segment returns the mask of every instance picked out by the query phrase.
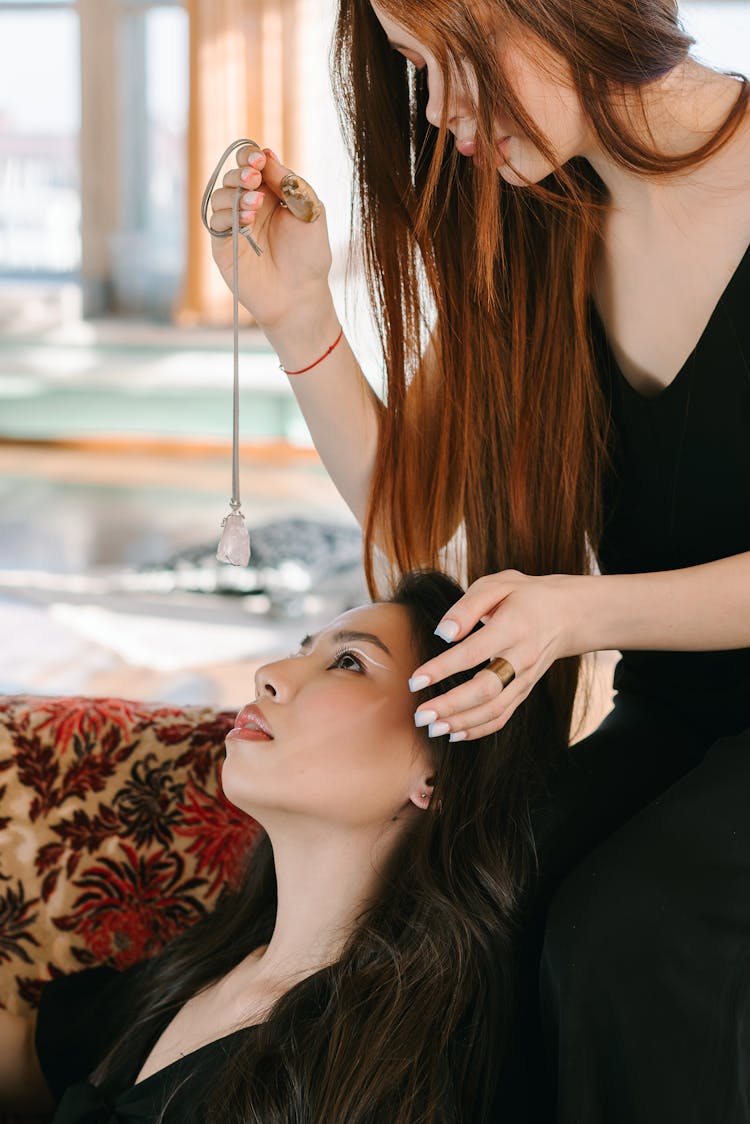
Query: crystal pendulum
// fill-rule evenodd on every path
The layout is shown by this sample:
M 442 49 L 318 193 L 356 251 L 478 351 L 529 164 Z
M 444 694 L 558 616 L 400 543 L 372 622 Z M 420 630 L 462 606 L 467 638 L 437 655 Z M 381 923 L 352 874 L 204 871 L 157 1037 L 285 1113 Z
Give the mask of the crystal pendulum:
M 262 256 L 262 251 L 252 236 L 250 227 L 239 227 L 239 205 L 246 188 L 238 187 L 233 200 L 231 231 L 216 232 L 212 229 L 208 220 L 208 208 L 211 194 L 225 161 L 237 148 L 248 145 L 260 149 L 256 143 L 247 139 L 239 139 L 229 146 L 222 156 L 203 195 L 201 214 L 203 224 L 214 237 L 231 237 L 233 252 L 233 278 L 232 282 L 233 304 L 233 438 L 231 511 L 222 522 L 222 531 L 216 555 L 217 560 L 239 566 L 247 566 L 251 552 L 249 534 L 240 506 L 239 469 L 239 234 L 245 236 L 256 254 Z M 279 206 L 286 207 L 298 218 L 306 222 L 314 222 L 323 209 L 311 186 L 292 172 L 283 178 L 280 185 L 284 200 L 279 202 Z
M 239 207 L 244 188 L 238 188 L 233 199 L 231 232 L 216 232 L 211 229 L 207 216 L 208 203 L 217 178 L 227 158 L 237 147 L 251 142 L 243 140 L 236 142 L 225 151 L 203 196 L 202 209 L 203 223 L 214 237 L 232 236 L 233 266 L 232 293 L 233 297 L 233 436 L 232 459 L 232 496 L 230 502 L 230 512 L 222 522 L 222 530 L 216 555 L 218 561 L 238 566 L 247 566 L 251 553 L 249 533 L 241 509 L 239 478 L 239 235 L 244 233 L 257 255 L 262 252 L 251 236 L 248 228 L 239 229 Z
M 244 567 L 249 562 L 251 550 L 248 530 L 244 521 L 244 517 L 239 509 L 232 504 L 232 511 L 222 520 L 222 531 L 216 555 L 218 561 Z
M 240 510 L 239 466 L 239 330 L 238 289 L 239 285 L 238 254 L 239 221 L 238 212 L 242 189 L 238 189 L 233 200 L 232 223 L 233 258 L 233 431 L 232 470 L 232 496 L 230 502 L 231 511 L 222 521 L 222 531 L 216 555 L 218 561 L 240 566 L 247 566 L 251 552 L 249 534 L 243 515 Z

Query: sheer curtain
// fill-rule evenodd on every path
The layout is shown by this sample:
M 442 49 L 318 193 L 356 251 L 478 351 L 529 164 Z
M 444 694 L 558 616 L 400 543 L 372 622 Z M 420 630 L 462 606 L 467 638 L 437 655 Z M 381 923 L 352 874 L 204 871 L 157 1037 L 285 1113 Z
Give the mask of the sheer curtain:
M 304 94 L 297 81 L 303 4 L 298 0 L 187 0 L 190 23 L 190 107 L 188 137 L 187 260 L 184 289 L 177 313 L 179 323 L 226 323 L 231 313 L 228 293 L 212 262 L 210 241 L 199 219 L 202 191 L 222 151 L 236 138 L 247 136 L 277 152 L 288 166 L 297 167 L 300 160 L 299 131 L 300 104 Z

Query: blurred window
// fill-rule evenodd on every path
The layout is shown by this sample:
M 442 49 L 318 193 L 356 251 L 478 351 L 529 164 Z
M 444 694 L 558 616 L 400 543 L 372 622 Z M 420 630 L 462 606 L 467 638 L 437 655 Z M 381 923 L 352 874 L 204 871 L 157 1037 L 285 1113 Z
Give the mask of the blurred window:
M 121 0 L 118 28 L 119 56 L 120 150 L 117 157 L 120 167 L 121 212 L 118 229 L 112 240 L 113 283 L 118 306 L 133 313 L 168 315 L 181 284 L 185 263 L 187 140 L 189 89 L 189 22 L 186 10 L 177 2 L 144 3 L 133 0 Z
M 30 3 L 0 4 L 0 275 L 42 274 L 64 276 L 75 273 L 80 265 L 80 179 L 78 137 L 80 125 L 80 77 L 78 17 L 70 0 L 53 0 L 44 4 Z
M 75 0 L 0 0 L 0 276 L 64 277 L 77 274 L 81 260 L 80 76 L 79 17 Z M 108 231 L 114 291 L 121 309 L 164 315 L 177 293 L 185 263 L 186 139 L 189 95 L 188 16 L 181 0 L 102 0 L 117 20 L 119 113 L 118 120 L 120 209 L 115 228 Z M 320 187 L 329 207 L 332 241 L 343 250 L 348 240 L 348 204 L 351 178 L 349 162 L 340 139 L 328 81 L 327 54 L 337 7 L 336 0 L 300 0 L 298 14 L 305 31 L 299 88 L 308 92 L 301 113 L 305 168 Z M 681 0 L 680 11 L 687 29 L 697 40 L 692 54 L 714 66 L 750 73 L 750 13 L 747 0 Z

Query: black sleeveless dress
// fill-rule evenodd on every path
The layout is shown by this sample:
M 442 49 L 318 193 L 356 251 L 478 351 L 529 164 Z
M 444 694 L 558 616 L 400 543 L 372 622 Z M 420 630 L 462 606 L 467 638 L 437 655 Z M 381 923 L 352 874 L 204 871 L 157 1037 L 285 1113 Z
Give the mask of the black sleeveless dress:
M 539 1117 L 566 1124 L 750 1124 L 750 649 L 720 652 L 623 652 L 615 671 L 615 707 L 595 732 L 575 745 L 550 782 L 550 801 L 537 812 L 536 825 L 549 904 L 540 971 L 542 1032 L 553 1101 Z M 619 372 L 599 319 L 592 311 L 592 336 L 614 423 L 614 466 L 605 493 L 606 524 L 600 554 L 601 572 L 630 573 L 683 568 L 750 551 L 750 246 L 718 303 L 700 341 L 672 383 L 654 399 L 640 396 Z

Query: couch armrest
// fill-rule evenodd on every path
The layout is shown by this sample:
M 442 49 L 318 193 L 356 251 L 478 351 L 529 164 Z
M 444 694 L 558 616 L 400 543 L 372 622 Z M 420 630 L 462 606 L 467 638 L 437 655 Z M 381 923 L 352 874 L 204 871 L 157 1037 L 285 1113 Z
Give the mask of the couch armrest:
M 224 885 L 233 884 L 259 826 L 225 799 L 219 785 L 225 738 L 234 714 L 203 708 L 164 706 L 114 699 L 0 696 L 0 1006 L 17 1015 L 36 1009 L 43 983 L 53 976 L 104 962 L 121 969 L 157 952 L 172 937 L 206 913 Z

